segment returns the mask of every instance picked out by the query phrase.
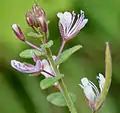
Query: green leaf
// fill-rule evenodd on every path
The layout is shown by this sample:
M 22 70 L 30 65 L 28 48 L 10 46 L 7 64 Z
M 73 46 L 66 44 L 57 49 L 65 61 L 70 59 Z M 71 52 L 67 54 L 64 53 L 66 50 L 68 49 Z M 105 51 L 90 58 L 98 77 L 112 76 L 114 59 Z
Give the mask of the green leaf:
M 38 38 L 43 37 L 43 35 L 42 34 L 38 34 L 33 32 L 30 32 L 26 34 L 28 35 L 26 36 Z
M 62 53 L 61 54 L 56 60 L 56 65 L 58 65 L 62 63 L 66 60 L 75 52 L 81 48 L 83 47 L 81 45 L 77 45 L 73 47 L 66 50 Z
M 40 83 L 41 90 L 42 88 L 43 90 L 50 87 L 56 82 L 61 79 L 64 75 L 62 74 L 60 74 L 55 77 L 51 77 L 43 79 Z
M 53 93 L 47 96 L 47 100 L 51 103 L 57 106 L 62 107 L 67 106 L 67 104 L 64 97 L 61 92 L 56 92 L 54 93 Z M 72 93 L 69 93 L 70 96 L 73 102 L 77 101 L 76 100 L 76 95 Z
M 46 49 L 44 48 L 49 48 L 53 45 L 53 41 L 51 39 L 50 41 L 46 43 L 41 45 L 41 48 Z
M 25 58 L 32 58 L 32 53 L 34 53 L 38 56 L 42 56 L 46 54 L 43 52 L 41 52 L 35 49 L 27 49 L 23 51 L 19 54 L 20 57 Z
M 106 46 L 105 57 L 105 83 L 101 93 L 100 94 L 96 104 L 96 109 L 94 110 L 98 110 L 103 103 L 108 93 L 109 89 L 111 85 L 111 83 L 112 77 L 111 79 L 112 75 L 112 63 L 111 54 L 110 47 L 108 42 L 106 42 Z

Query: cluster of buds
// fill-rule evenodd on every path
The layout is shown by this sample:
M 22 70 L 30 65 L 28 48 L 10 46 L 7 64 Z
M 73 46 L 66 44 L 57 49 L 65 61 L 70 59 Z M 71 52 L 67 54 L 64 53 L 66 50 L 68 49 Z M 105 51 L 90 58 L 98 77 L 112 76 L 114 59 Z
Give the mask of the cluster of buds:
M 38 4 L 34 4 L 32 8 L 32 11 L 28 11 L 26 14 L 26 20 L 29 26 L 37 28 L 40 28 L 45 34 L 47 31 L 47 22 L 45 13 L 43 9 L 39 7 L 39 5 Z

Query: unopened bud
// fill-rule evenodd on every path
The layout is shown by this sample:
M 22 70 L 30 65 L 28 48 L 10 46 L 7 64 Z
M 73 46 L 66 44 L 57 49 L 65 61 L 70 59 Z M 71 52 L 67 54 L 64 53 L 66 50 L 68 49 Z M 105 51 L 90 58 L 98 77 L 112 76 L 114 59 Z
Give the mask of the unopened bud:
M 15 34 L 20 40 L 25 41 L 25 38 L 23 33 L 20 27 L 16 24 L 12 24 L 12 28 Z
M 26 14 L 26 22 L 29 24 L 27 25 L 33 26 L 34 24 L 33 16 L 31 11 L 28 11 Z
M 28 24 L 28 25 L 33 26 L 37 28 L 38 28 L 38 27 L 42 29 L 42 31 L 46 33 L 47 31 L 47 25 L 46 16 L 44 10 L 41 8 L 40 8 L 38 4 L 34 4 L 32 8 L 32 11 L 28 11 L 26 14 L 26 20 Z

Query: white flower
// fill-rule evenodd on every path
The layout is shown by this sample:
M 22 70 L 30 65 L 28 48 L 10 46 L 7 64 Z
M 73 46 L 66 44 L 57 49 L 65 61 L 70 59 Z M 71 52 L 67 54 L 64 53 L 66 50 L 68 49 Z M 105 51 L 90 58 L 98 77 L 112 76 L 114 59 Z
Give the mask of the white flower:
M 81 80 L 81 84 L 79 84 L 83 90 L 86 98 L 91 108 L 94 110 L 95 106 L 100 94 L 101 94 L 102 91 L 104 87 L 105 81 L 105 79 L 103 75 L 99 73 L 99 76 L 98 74 L 97 79 L 99 79 L 99 86 L 100 90 L 99 92 L 98 88 L 94 85 L 95 84 L 86 78 L 82 78 Z
M 53 69 L 51 63 L 50 65 L 46 59 L 44 59 L 41 61 L 38 56 L 36 56 L 33 52 L 32 55 L 33 59 L 36 64 L 34 65 L 26 63 L 23 63 L 15 60 L 11 60 L 11 66 L 17 70 L 24 73 L 29 73 L 33 75 L 39 75 L 40 73 L 44 75 L 46 78 L 51 77 L 56 75 Z M 53 56 L 53 60 L 57 59 L 56 58 L 56 56 Z
M 85 19 L 84 14 L 85 13 L 81 10 L 80 14 L 77 15 L 77 20 L 76 18 L 76 14 L 74 12 L 70 13 L 71 12 L 58 13 L 57 15 L 60 20 L 59 21 L 59 26 L 60 32 L 63 38 L 63 39 L 68 40 L 72 39 L 86 24 L 88 21 L 88 19 Z
M 32 55 L 33 59 L 36 64 L 34 65 L 26 63 L 22 63 L 18 61 L 14 60 L 11 60 L 11 66 L 17 70 L 21 72 L 31 74 L 31 76 L 36 76 L 40 74 L 42 74 L 46 77 L 45 78 L 53 77 L 56 76 L 56 75 L 52 66 L 46 59 L 44 59 L 41 61 L 38 56 L 37 56 L 33 53 Z M 53 84 L 55 85 L 53 86 L 56 86 L 60 91 L 60 87 L 58 82 L 57 82 Z M 57 59 L 56 58 L 56 56 L 53 56 L 53 60 Z M 59 65 L 56 67 L 59 68 Z

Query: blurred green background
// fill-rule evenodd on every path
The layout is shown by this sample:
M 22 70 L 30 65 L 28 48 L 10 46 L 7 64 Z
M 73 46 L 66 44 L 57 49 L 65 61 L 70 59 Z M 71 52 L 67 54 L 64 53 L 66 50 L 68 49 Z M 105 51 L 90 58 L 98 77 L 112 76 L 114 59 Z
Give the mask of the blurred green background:
M 106 100 L 104 104 L 98 113 L 119 113 L 120 101 L 119 97 L 120 93 L 120 55 L 119 51 L 120 47 L 120 1 L 118 0 L 58 0 L 60 1 L 54 0 L 39 0 L 38 2 L 42 8 L 46 10 L 47 17 L 50 21 L 49 27 L 50 31 L 50 38 L 56 42 L 52 48 L 54 54 L 57 54 L 60 46 L 61 39 L 58 27 L 58 19 L 56 15 L 58 11 L 59 12 L 70 11 L 74 11 L 78 13 L 81 9 L 85 11 L 85 14 L 89 21 L 85 28 L 72 40 L 67 44 L 65 48 L 68 48 L 73 46 L 79 44 L 83 45 L 83 48 L 70 57 L 65 63 L 61 65 L 60 69 L 62 73 L 65 73 L 65 77 L 64 79 L 69 91 L 77 94 L 77 100 L 75 104 L 79 112 L 80 113 L 91 113 L 91 111 L 85 100 L 84 95 L 82 89 L 78 85 L 80 82 L 80 78 L 86 76 L 92 81 L 97 84 L 96 76 L 99 72 L 104 74 L 104 62 L 105 42 L 109 41 L 111 46 L 113 66 L 113 71 L 112 84 L 108 95 Z M 27 10 L 31 8 L 31 7 L 34 2 L 33 0 L 0 0 L 0 13 L 1 14 L 0 19 L 0 113 L 69 113 L 67 107 L 59 108 L 47 102 L 46 97 L 49 93 L 55 92 L 56 89 L 54 87 L 44 91 L 40 89 L 39 84 L 40 80 L 43 79 L 42 75 L 37 77 L 30 77 L 15 70 L 10 66 L 10 61 L 13 59 L 21 60 L 22 62 L 27 60 L 19 58 L 19 53 L 26 48 L 31 48 L 22 42 L 17 39 L 13 33 L 11 29 L 11 24 L 18 23 L 23 29 L 25 33 L 29 30 L 29 28 L 25 21 L 25 14 Z M 35 38 L 30 40 L 36 40 Z

